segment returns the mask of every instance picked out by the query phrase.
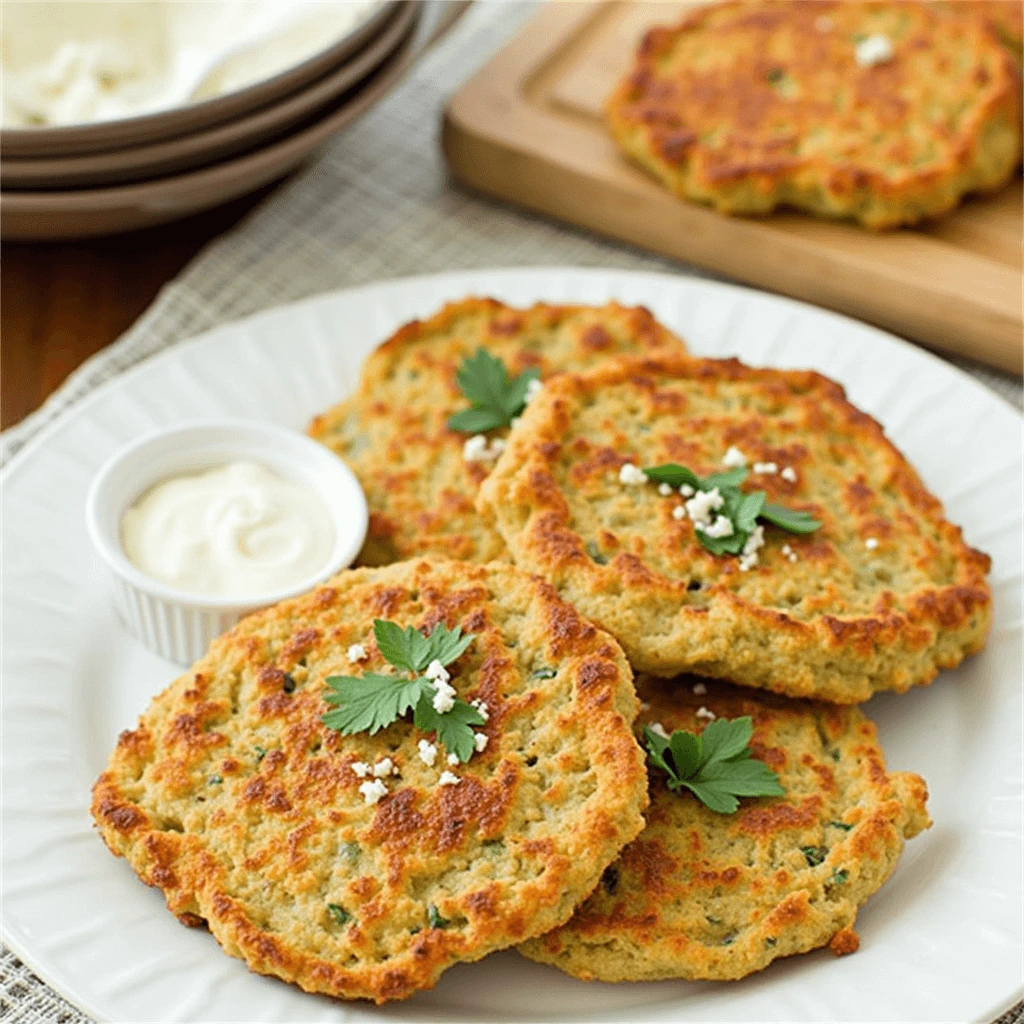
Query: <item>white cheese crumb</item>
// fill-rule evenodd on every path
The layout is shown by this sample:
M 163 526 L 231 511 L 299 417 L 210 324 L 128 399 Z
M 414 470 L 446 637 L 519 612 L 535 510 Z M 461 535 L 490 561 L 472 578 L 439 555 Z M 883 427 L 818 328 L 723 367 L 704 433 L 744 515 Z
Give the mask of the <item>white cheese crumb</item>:
M 485 722 L 488 721 L 489 716 L 488 711 L 488 703 L 479 699 L 475 699 L 469 703 L 477 710 Z
M 834 23 L 832 19 L 826 15 L 822 15 L 817 18 L 814 23 L 814 27 L 818 32 L 825 33 L 832 31 L 834 27 Z
M 670 737 L 663 725 L 659 722 L 655 722 L 649 726 L 650 730 L 654 733 L 665 739 L 670 739 Z
M 479 732 L 474 732 L 474 742 L 475 748 L 478 753 L 482 753 L 485 749 L 489 741 L 489 737 L 485 733 Z
M 758 462 L 753 464 L 753 471 L 755 474 L 770 475 L 775 475 L 778 471 L 778 467 L 776 463 L 772 462 Z
M 633 486 L 646 484 L 648 480 L 646 474 L 632 463 L 627 462 L 620 468 L 619 475 L 619 481 L 628 486 Z
M 869 550 L 873 550 L 877 548 L 879 544 L 878 538 L 873 537 L 868 537 L 865 541 L 865 547 Z
M 747 540 L 741 553 L 739 561 L 739 567 L 741 571 L 748 571 L 758 564 L 759 557 L 758 552 L 764 544 L 764 526 L 756 526 L 753 532 Z
M 418 749 L 420 760 L 428 767 L 433 767 L 437 756 L 437 746 L 424 739 L 421 739 L 418 744 Z
M 798 555 L 794 552 L 787 556 L 790 563 L 794 563 L 798 561 Z
M 874 34 L 857 43 L 855 50 L 856 63 L 862 67 L 869 67 L 884 63 L 892 59 L 894 55 L 894 48 L 890 39 L 885 34 Z
M 390 757 L 385 757 L 373 766 L 372 773 L 376 778 L 384 778 L 391 774 L 395 773 L 395 767 Z
M 453 766 L 459 764 L 459 759 L 458 755 L 454 753 L 450 753 L 447 757 L 447 763 Z
M 789 482 L 796 482 L 797 478 L 797 472 L 791 467 L 787 466 L 781 470 L 780 474 L 783 479 Z
M 457 695 L 455 689 L 442 680 L 435 681 L 435 694 L 432 703 L 434 710 L 441 714 L 445 714 L 451 711 L 454 706 Z
M 706 684 L 702 683 L 695 683 L 692 688 L 692 692 L 696 695 L 705 695 L 707 692 L 707 688 Z
M 695 492 L 693 487 L 687 484 L 682 484 L 679 489 L 679 493 L 685 498 L 689 498 L 693 496 Z
M 673 508 L 672 515 L 674 519 L 679 520 L 685 519 L 687 515 L 686 506 L 680 505 Z
M 438 781 L 438 785 L 445 786 L 457 784 L 461 782 L 461 778 L 457 775 L 445 769 L 441 774 Z
M 388 793 L 388 789 L 384 782 L 378 779 L 362 783 L 359 787 L 359 791 L 363 795 L 365 803 L 372 806 L 378 803 L 380 799 Z
M 434 659 L 429 664 L 424 674 L 427 679 L 436 682 L 442 682 L 447 683 L 450 679 L 450 674 L 438 659 Z
M 696 712 L 696 717 L 706 719 L 709 721 L 714 720 L 717 716 L 705 706 L 701 706 Z
M 726 516 L 718 515 L 712 524 L 705 525 L 701 523 L 697 523 L 695 528 L 700 530 L 707 536 L 713 538 L 722 538 L 731 536 L 734 532 L 733 524 Z
M 360 778 L 364 778 L 371 773 L 371 766 L 365 762 L 358 761 L 351 763 L 350 767 L 355 775 Z
M 513 417 L 510 422 L 510 428 L 514 429 L 518 426 L 521 421 L 521 416 L 517 417 Z
M 798 556 L 788 543 L 781 546 L 781 553 L 792 563 L 798 562 Z
M 685 506 L 690 519 L 696 524 L 708 526 L 711 522 L 710 513 L 722 507 L 724 501 L 717 487 L 709 491 L 700 491 L 692 498 L 686 501 Z
M 349 661 L 354 663 L 365 660 L 368 656 L 365 647 L 361 644 L 352 644 L 347 651 L 347 657 Z
M 543 390 L 543 384 L 539 379 L 535 378 L 528 383 L 525 398 L 525 403 L 528 404 Z
M 673 492 L 672 487 L 668 484 L 663 482 L 659 486 L 658 490 L 660 495 L 665 496 L 670 496 Z
M 730 446 L 726 452 L 722 460 L 722 464 L 730 468 L 737 468 L 745 466 L 747 461 L 746 456 L 735 446 Z
M 463 457 L 465 461 L 493 461 L 497 459 L 505 448 L 505 441 L 496 438 L 489 442 L 485 435 L 477 434 L 466 440 L 463 449 Z

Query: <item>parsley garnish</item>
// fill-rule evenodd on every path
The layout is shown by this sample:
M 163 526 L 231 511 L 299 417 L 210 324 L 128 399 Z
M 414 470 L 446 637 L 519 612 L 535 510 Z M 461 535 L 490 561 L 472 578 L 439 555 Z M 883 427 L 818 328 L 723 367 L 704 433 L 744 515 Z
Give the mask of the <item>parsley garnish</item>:
M 346 735 L 366 731 L 372 735 L 413 710 L 415 727 L 427 732 L 435 732 L 438 740 L 463 763 L 469 760 L 475 750 L 472 726 L 484 724 L 484 719 L 476 708 L 458 698 L 449 712 L 442 714 L 435 710 L 433 703 L 437 690 L 434 683 L 421 673 L 435 660 L 446 666 L 462 655 L 476 637 L 472 634 L 463 635 L 459 625 L 450 631 L 444 624 L 437 624 L 429 636 L 410 626 L 404 629 L 392 622 L 375 619 L 374 632 L 380 654 L 396 668 L 409 674 L 408 678 L 369 672 L 360 677 L 332 676 L 325 680 L 329 688 L 324 695 L 325 701 L 337 707 L 321 716 L 325 725 Z
M 442 929 L 448 927 L 450 921 L 442 916 L 435 905 L 432 903 L 428 905 L 428 923 L 431 928 Z
M 821 527 L 822 523 L 806 512 L 790 510 L 783 506 L 767 502 L 767 494 L 763 491 L 744 493 L 738 489 L 748 476 L 747 468 L 742 467 L 702 477 L 685 467 L 675 464 L 667 464 L 643 470 L 649 480 L 676 488 L 686 485 L 696 491 L 710 491 L 717 488 L 724 502 L 716 514 L 723 515 L 733 523 L 733 533 L 726 537 L 711 537 L 701 529 L 695 530 L 697 538 L 703 547 L 713 554 L 740 554 L 756 528 L 759 519 L 773 524 L 792 533 L 803 534 L 812 532 Z
M 327 906 L 332 918 L 336 924 L 343 925 L 352 920 L 352 915 L 341 906 L 330 902 Z
M 674 731 L 668 740 L 646 727 L 644 733 L 651 762 L 668 774 L 668 787 L 674 791 L 687 788 L 710 809 L 723 814 L 736 812 L 739 797 L 785 796 L 776 773 L 762 762 L 753 758 L 749 745 L 753 730 L 752 718 L 747 716 L 732 720 L 720 718 L 710 722 L 700 735 L 681 730 Z
M 457 373 L 457 379 L 462 392 L 471 401 L 471 408 L 455 413 L 447 423 L 454 430 L 474 434 L 509 425 L 523 410 L 530 383 L 539 377 L 539 369 L 529 368 L 511 382 L 503 362 L 480 348 L 473 357 L 464 359 Z

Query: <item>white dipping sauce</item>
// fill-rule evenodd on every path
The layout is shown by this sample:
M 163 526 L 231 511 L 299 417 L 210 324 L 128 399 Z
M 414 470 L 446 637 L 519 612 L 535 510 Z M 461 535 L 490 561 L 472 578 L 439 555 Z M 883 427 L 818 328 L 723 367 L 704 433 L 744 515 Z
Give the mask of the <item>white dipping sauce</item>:
M 121 542 L 130 561 L 149 577 L 189 593 L 203 596 L 255 598 L 291 587 L 312 576 L 328 562 L 335 543 L 335 527 L 330 512 L 317 494 L 252 462 L 238 461 L 198 474 L 168 479 L 150 488 L 125 512 L 121 524 Z

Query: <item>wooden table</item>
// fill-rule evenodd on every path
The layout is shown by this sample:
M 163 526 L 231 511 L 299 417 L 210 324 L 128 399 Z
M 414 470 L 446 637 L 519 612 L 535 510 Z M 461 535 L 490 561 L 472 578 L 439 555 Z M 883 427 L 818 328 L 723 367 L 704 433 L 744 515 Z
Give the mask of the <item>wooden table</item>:
M 275 188 L 276 184 L 240 200 L 180 222 L 129 234 L 69 243 L 4 243 L 0 260 L 0 427 L 12 426 L 41 404 L 81 362 L 117 338 L 139 317 L 160 290 L 208 241 L 230 228 Z

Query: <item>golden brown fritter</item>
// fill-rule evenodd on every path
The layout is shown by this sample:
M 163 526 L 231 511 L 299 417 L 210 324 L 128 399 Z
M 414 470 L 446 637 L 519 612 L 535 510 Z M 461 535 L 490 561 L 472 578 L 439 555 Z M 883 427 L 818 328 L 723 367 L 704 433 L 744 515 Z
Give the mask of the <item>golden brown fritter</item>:
M 155 699 L 135 730 L 124 733 L 94 789 L 92 812 L 109 849 L 126 858 L 145 883 L 162 888 L 170 910 L 191 925 L 206 922 L 223 949 L 260 974 L 275 975 L 311 991 L 383 1002 L 431 987 L 446 968 L 541 933 L 566 920 L 626 842 L 639 833 L 647 800 L 645 763 L 630 728 L 638 708 L 631 671 L 618 644 L 558 599 L 550 587 L 510 566 L 420 561 L 343 573 L 310 593 L 249 617 L 213 644 L 208 655 Z M 437 622 L 462 626 L 477 638 L 450 670 L 459 697 L 487 702 L 486 747 L 463 765 L 450 766 L 440 743 L 432 767 L 421 758 L 417 741 L 428 739 L 404 719 L 375 734 L 344 736 L 321 723 L 325 676 L 389 670 L 372 639 L 375 616 L 430 630 Z M 399 772 L 384 776 L 388 794 L 371 806 L 361 792 L 360 762 L 373 766 L 387 756 Z M 353 667 L 346 655 L 351 644 L 364 644 L 368 658 Z M 441 785 L 441 772 L 451 770 L 462 781 Z
M 724 684 L 708 683 L 706 695 L 692 693 L 693 678 L 661 682 L 638 679 L 639 695 L 650 704 L 641 715 L 643 723 L 700 733 L 708 722 L 695 714 L 702 705 L 719 716 L 754 718 L 753 754 L 776 770 L 787 796 L 743 801 L 734 816 L 712 812 L 686 791 L 672 793 L 660 771 L 651 769 L 651 799 L 646 828 L 605 872 L 600 885 L 566 925 L 519 947 L 528 958 L 554 965 L 578 978 L 613 982 L 666 979 L 735 980 L 762 969 L 776 959 L 828 945 L 838 954 L 856 951 L 859 941 L 853 929 L 858 908 L 890 878 L 905 842 L 928 826 L 925 782 L 913 773 L 887 773 L 873 724 L 857 710 L 750 693 Z
M 447 305 L 430 319 L 408 323 L 367 358 L 357 393 L 313 421 L 309 433 L 331 448 L 351 466 L 366 493 L 371 515 L 368 537 L 359 559 L 362 564 L 381 565 L 422 553 L 480 562 L 508 556 L 500 537 L 481 523 L 473 508 L 476 491 L 494 461 L 467 461 L 463 454 L 468 435 L 448 428 L 449 417 L 468 406 L 455 378 L 462 361 L 481 348 L 503 361 L 511 378 L 531 367 L 539 368 L 543 379 L 560 370 L 588 368 L 613 353 L 642 354 L 667 345 L 680 350 L 682 342 L 645 309 L 610 303 L 604 307 L 537 305 L 518 310 L 491 299 L 473 298 Z M 502 439 L 508 431 L 494 430 L 488 437 Z
M 906 0 L 895 2 L 758 0 L 699 6 L 677 26 L 651 28 L 641 44 L 632 69 L 611 94 L 606 106 L 609 128 L 624 151 L 681 197 L 710 204 L 723 213 L 765 214 L 781 204 L 822 216 L 852 218 L 874 229 L 910 223 L 951 210 L 966 193 L 997 188 L 1009 179 L 1019 160 L 1021 143 L 1018 67 L 993 30 L 991 18 L 957 7 Z
M 989 557 L 971 549 L 877 422 L 848 403 L 840 386 L 815 372 L 749 368 L 737 361 L 664 357 L 614 360 L 587 375 L 561 375 L 530 405 L 477 499 L 482 515 L 502 533 L 517 565 L 546 579 L 584 615 L 608 629 L 622 644 L 634 669 L 665 677 L 689 671 L 794 695 L 854 704 L 881 690 L 905 691 L 983 648 L 990 620 Z M 743 489 L 765 491 L 769 502 L 808 512 L 823 523 L 822 529 L 801 536 L 767 525 L 756 565 L 744 572 L 739 558 L 709 553 L 698 541 L 678 491 L 665 496 L 652 482 L 629 486 L 619 479 L 626 462 L 642 469 L 675 462 L 703 476 L 723 469 L 723 457 L 734 445 L 747 460 L 777 471 L 751 473 Z

